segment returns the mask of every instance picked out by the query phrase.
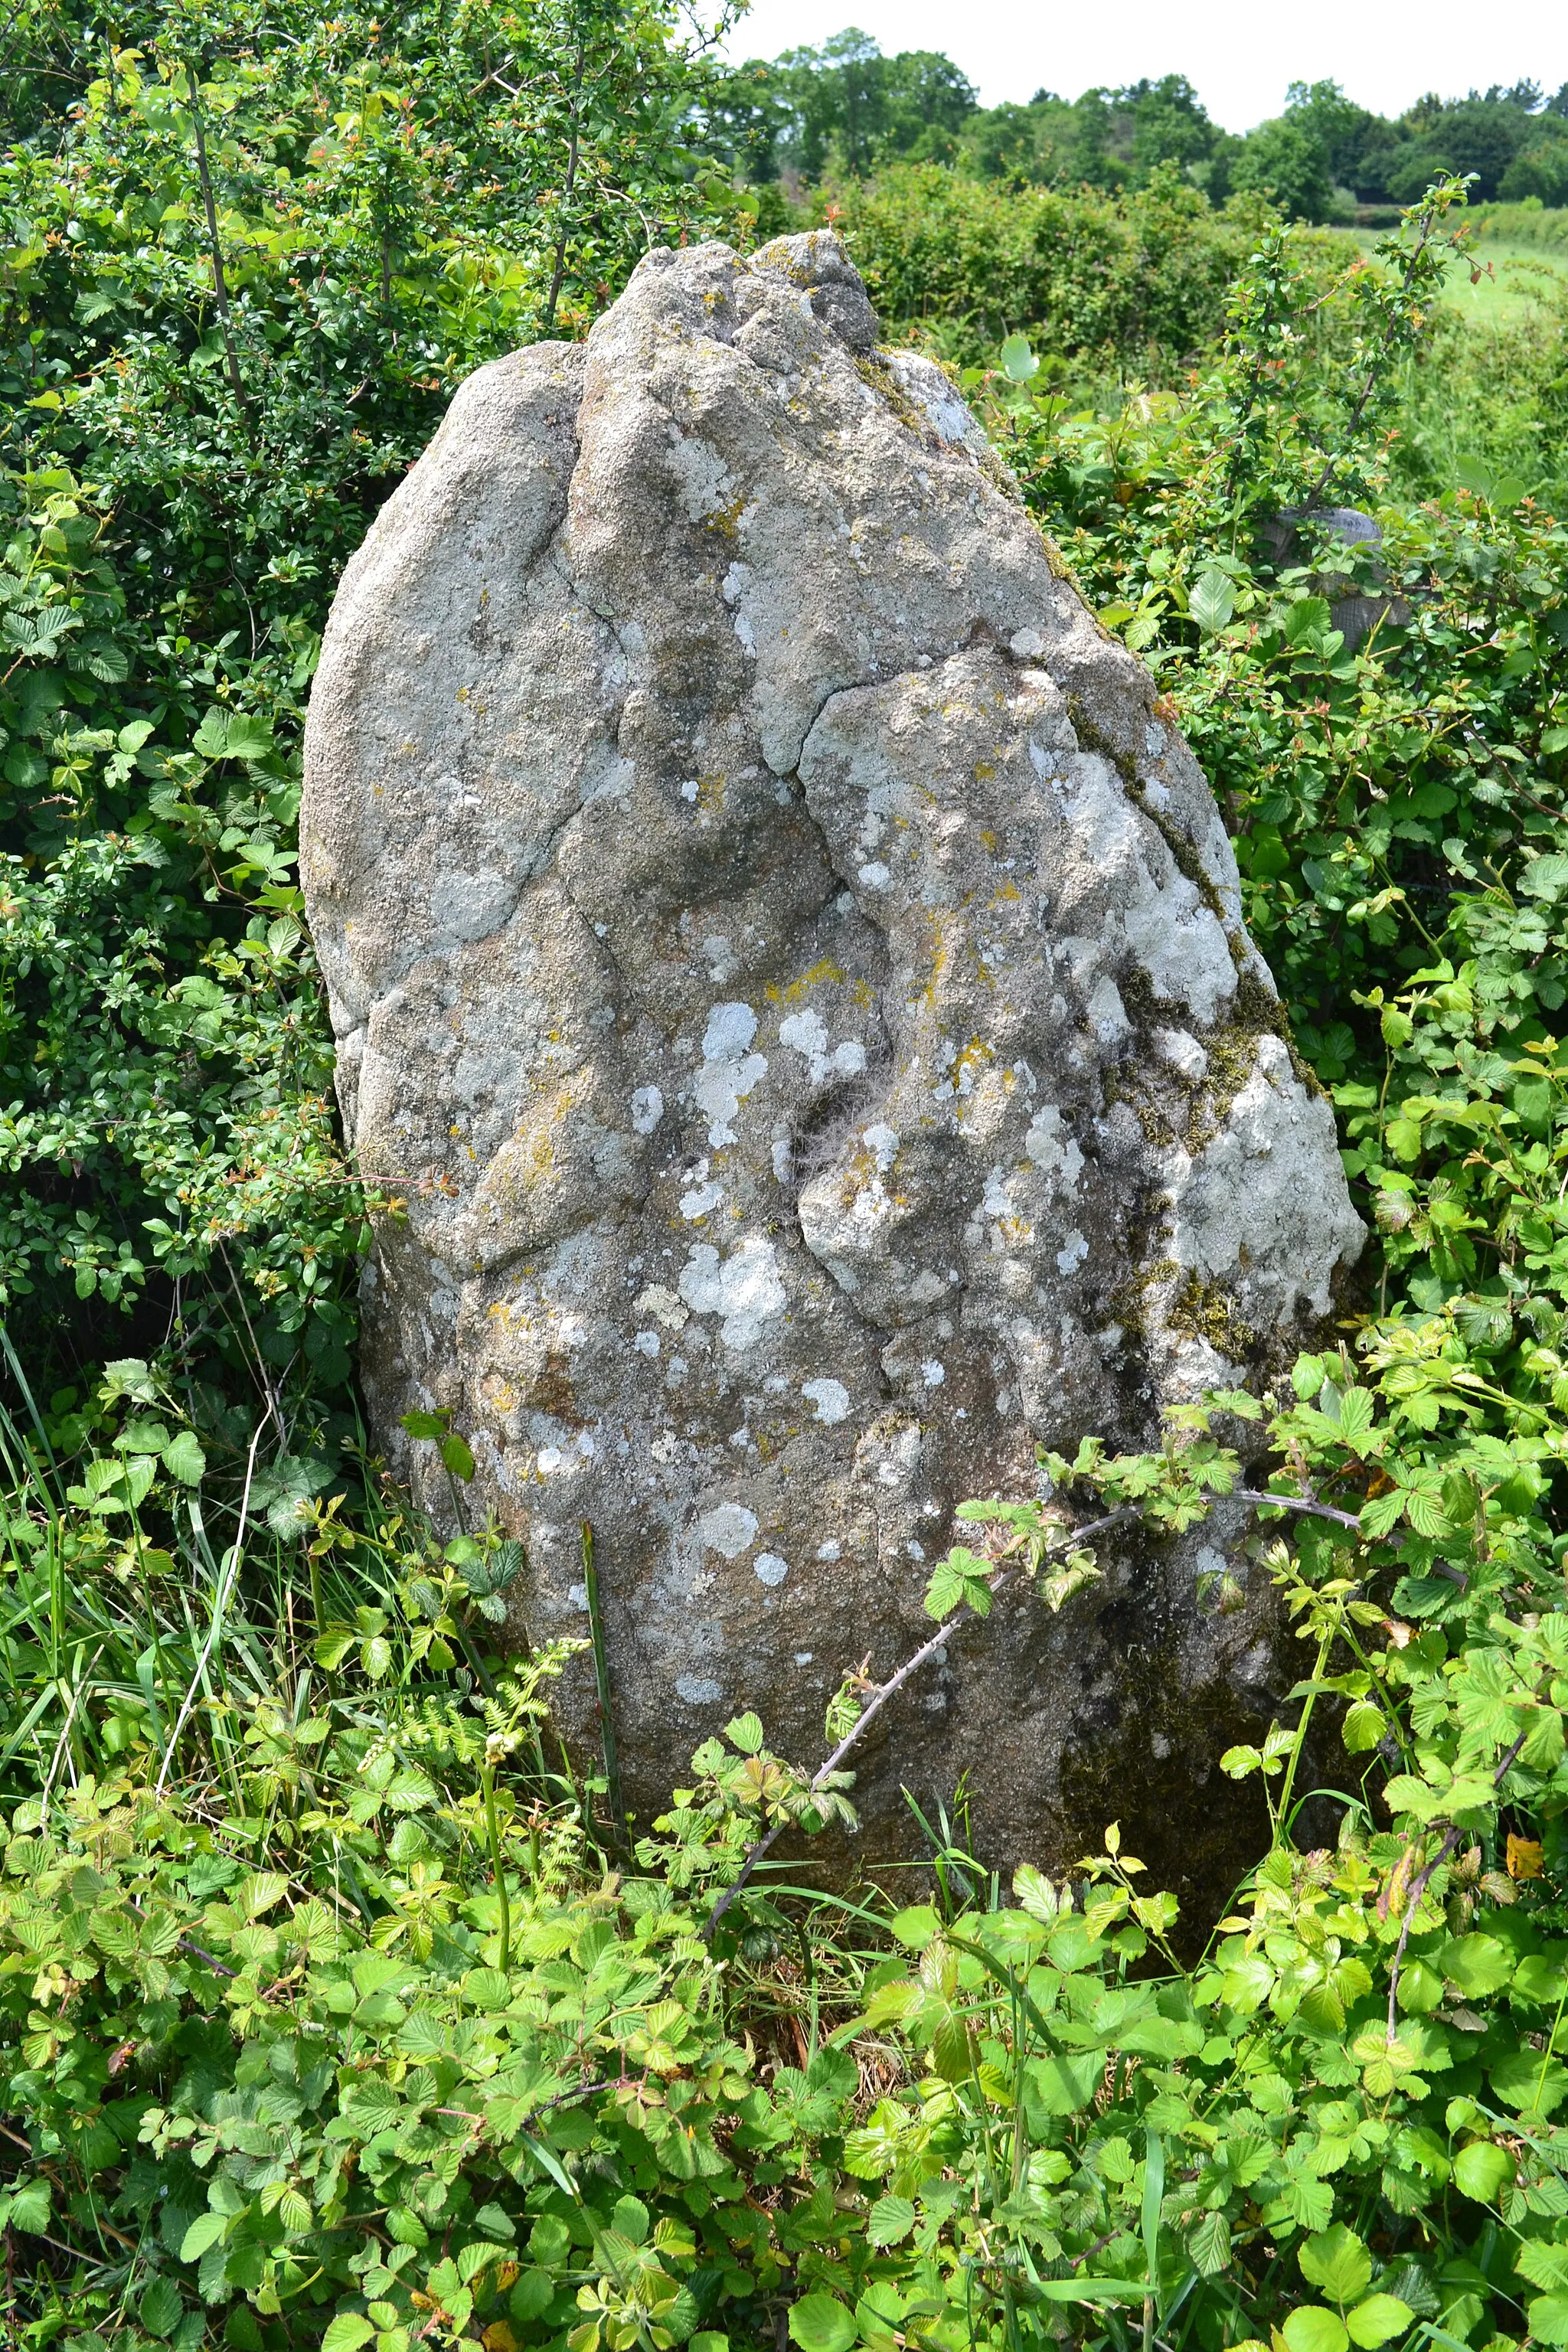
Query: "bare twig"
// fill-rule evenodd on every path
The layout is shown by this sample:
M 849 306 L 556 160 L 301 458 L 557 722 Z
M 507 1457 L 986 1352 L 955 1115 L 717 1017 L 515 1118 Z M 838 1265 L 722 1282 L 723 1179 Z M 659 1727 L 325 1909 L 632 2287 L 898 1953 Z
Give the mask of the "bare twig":
M 242 416 L 248 420 L 249 411 L 234 337 L 213 185 L 209 166 L 196 68 L 193 62 L 185 62 L 190 108 L 195 137 L 198 177 L 208 231 L 216 295 L 230 384 Z
M 887 1681 L 879 1686 L 851 1728 L 817 1769 L 808 1785 L 808 1793 L 816 1794 L 843 1762 L 878 1715 L 921 1668 L 952 1640 L 967 1616 L 977 1614 L 966 1603 L 956 1616 L 946 1621 Z M 704 1937 L 710 1937 L 787 1824 L 783 1815 L 749 1850 L 739 1874 L 715 1906 L 703 1929 Z M 1067 1546 L 1077 1547 L 1116 1526 L 1142 1517 L 1142 1506 L 1130 1503 L 1083 1527 L 1066 1531 L 1046 1556 Z M 1020 1568 L 1004 1570 L 989 1587 L 993 1600 L 1012 1587 L 1026 1572 Z
M 1305 1515 L 1322 1517 L 1358 1532 L 1361 1524 L 1358 1516 L 1311 1499 L 1244 1488 L 1236 1488 L 1226 1496 L 1219 1498 L 1247 1503 L 1253 1506 L 1268 1506 Z

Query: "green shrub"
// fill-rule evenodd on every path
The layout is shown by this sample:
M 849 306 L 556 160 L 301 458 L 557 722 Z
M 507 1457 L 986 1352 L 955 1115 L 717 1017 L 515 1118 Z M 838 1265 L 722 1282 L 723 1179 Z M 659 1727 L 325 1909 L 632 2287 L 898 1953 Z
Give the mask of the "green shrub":
M 848 182 L 825 196 L 891 339 L 920 327 L 956 359 L 974 361 L 1013 330 L 1028 330 L 1044 348 L 1064 356 L 1105 355 L 1116 366 L 1164 379 L 1213 341 L 1223 324 L 1227 290 L 1257 233 L 1258 210 L 1237 205 L 1215 215 L 1202 194 L 1170 169 L 1155 172 L 1145 188 L 1124 196 L 1032 187 L 1020 190 L 926 164 L 889 167 L 869 182 Z

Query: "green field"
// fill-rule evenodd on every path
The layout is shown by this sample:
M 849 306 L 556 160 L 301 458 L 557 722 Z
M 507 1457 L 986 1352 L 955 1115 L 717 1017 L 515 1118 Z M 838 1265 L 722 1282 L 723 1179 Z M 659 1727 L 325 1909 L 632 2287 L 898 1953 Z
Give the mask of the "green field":
M 1513 320 L 1538 305 L 1560 308 L 1568 293 L 1568 255 L 1514 240 L 1482 238 L 1473 249 L 1481 274 L 1472 282 L 1459 268 L 1450 271 L 1443 298 L 1480 324 Z M 1363 231 L 1356 241 L 1370 253 L 1378 241 L 1375 234 Z

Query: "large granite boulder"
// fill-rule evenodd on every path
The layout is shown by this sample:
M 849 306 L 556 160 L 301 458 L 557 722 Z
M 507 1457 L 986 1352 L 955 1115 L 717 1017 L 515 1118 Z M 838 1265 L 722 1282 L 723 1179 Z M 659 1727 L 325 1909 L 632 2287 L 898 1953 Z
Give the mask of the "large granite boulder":
M 405 1215 L 382 1222 L 364 1287 L 363 1381 L 382 1445 L 444 1520 L 447 1482 L 397 1426 L 410 1407 L 448 1406 L 477 1456 L 476 1496 L 528 1544 L 515 1632 L 584 1633 L 579 1524 L 596 1530 L 621 1759 L 644 1818 L 701 1736 L 746 1706 L 803 1764 L 820 1754 L 824 1703 L 849 1663 L 889 1670 L 922 1628 L 921 1593 L 963 1496 L 1035 1492 L 1037 1444 L 1148 1443 L 1163 1403 L 1288 1358 L 1360 1247 L 1327 1105 L 1291 1060 L 1270 976 L 1243 928 L 1235 861 L 1207 786 L 1138 661 L 1096 625 L 945 375 L 910 352 L 879 351 L 866 293 L 834 236 L 817 233 L 741 258 L 721 245 L 650 254 L 583 347 L 541 344 L 477 372 L 343 576 L 310 705 L 301 872 L 336 1025 L 342 1116 L 362 1168 L 406 1197 Z M 984 1851 L 1049 1860 L 1117 1814 L 1178 1882 L 1201 1865 L 1219 1745 L 1272 1705 L 1268 1598 L 1215 1616 L 1200 1597 L 1237 1516 L 1176 1545 L 1130 1539 L 1058 1618 L 1025 1598 L 961 1641 L 861 1761 L 867 1848 L 898 1842 L 901 1788 L 950 1802 L 963 1775 Z M 593 1738 L 590 1677 L 563 1695 L 567 1733 Z

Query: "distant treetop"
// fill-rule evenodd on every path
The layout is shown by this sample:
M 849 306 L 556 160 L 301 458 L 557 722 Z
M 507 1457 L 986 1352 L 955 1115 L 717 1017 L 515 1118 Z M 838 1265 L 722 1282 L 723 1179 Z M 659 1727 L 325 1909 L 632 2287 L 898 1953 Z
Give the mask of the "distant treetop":
M 1359 207 L 1410 204 L 1443 171 L 1474 175 L 1473 196 L 1568 205 L 1568 84 L 1550 97 L 1531 79 L 1452 98 L 1428 94 L 1394 120 L 1354 104 L 1333 81 L 1291 82 L 1284 112 L 1239 139 L 1212 121 L 1190 80 L 1179 74 L 1089 89 L 1071 101 L 1042 88 L 1028 100 L 984 109 L 963 72 L 940 51 L 909 50 L 888 57 L 866 33 L 851 26 L 816 47 L 795 47 L 771 62 L 752 60 L 724 78 L 721 108 L 736 166 L 752 182 L 868 175 L 891 162 L 939 162 L 978 177 L 1027 184 L 1140 189 L 1163 166 L 1173 165 L 1216 203 L 1239 189 L 1267 192 L 1289 215 L 1312 221 L 1353 220 Z

